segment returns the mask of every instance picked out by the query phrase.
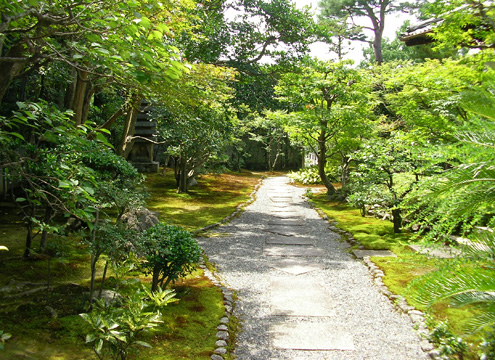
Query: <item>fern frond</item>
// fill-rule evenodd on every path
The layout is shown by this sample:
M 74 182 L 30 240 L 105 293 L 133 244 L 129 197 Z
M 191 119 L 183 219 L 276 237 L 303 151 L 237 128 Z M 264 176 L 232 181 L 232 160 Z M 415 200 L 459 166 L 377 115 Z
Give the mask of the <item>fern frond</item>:
M 438 271 L 425 276 L 414 285 L 415 293 L 413 296 L 419 303 L 430 306 L 435 303 L 468 293 L 491 293 L 495 292 L 495 280 L 493 273 L 473 268 L 465 268 L 454 271 L 450 270 Z
M 483 313 L 469 320 L 465 325 L 465 330 L 469 333 L 473 334 L 482 330 L 486 327 L 491 325 L 491 326 L 495 325 L 495 306 L 492 306 Z

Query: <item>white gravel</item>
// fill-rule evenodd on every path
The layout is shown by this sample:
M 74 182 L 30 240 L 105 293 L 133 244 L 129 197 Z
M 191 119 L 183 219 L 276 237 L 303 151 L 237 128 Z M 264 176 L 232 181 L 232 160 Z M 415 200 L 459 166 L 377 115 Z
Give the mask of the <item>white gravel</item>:
M 339 359 L 414 360 L 427 358 L 420 346 L 420 339 L 407 315 L 397 312 L 386 297 L 378 291 L 366 266 L 347 252 L 348 244 L 339 241 L 339 235 L 329 230 L 327 222 L 319 217 L 303 198 L 304 190 L 289 185 L 285 177 L 266 178 L 256 195 L 256 201 L 249 205 L 241 215 L 227 224 L 211 231 L 223 235 L 198 239 L 210 261 L 216 264 L 221 282 L 236 293 L 238 297 L 233 313 L 241 320 L 242 330 L 239 335 L 235 353 L 238 359 L 316 359 Z M 325 268 L 298 276 L 323 286 L 331 298 L 335 317 L 295 317 L 270 315 L 270 279 L 288 275 L 270 266 L 274 258 L 263 254 L 264 241 L 268 234 L 263 230 L 272 216 L 270 212 L 271 196 L 277 196 L 281 190 L 293 195 L 294 203 L 291 208 L 296 210 L 305 223 L 305 231 L 314 241 L 315 246 L 325 250 L 329 256 L 309 258 Z M 272 348 L 269 333 L 270 325 L 282 322 L 329 322 L 335 322 L 335 328 L 351 334 L 355 350 L 307 351 L 295 350 L 280 350 Z

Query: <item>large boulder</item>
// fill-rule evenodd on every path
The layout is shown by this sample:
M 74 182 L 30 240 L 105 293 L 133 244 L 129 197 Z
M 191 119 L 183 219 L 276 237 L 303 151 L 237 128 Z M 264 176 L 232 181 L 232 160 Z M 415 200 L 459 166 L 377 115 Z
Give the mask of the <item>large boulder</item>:
M 131 229 L 142 232 L 155 225 L 159 223 L 158 214 L 157 212 L 153 212 L 148 209 L 143 207 L 139 207 L 131 210 L 122 215 L 121 220 L 122 223 L 125 224 Z

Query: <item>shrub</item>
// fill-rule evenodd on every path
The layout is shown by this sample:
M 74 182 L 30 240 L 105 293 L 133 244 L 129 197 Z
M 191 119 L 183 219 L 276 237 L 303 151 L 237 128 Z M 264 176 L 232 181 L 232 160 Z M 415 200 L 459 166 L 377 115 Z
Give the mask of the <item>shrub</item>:
M 201 250 L 196 241 L 189 232 L 178 226 L 174 225 L 157 224 L 140 234 L 143 238 L 142 242 L 144 255 L 147 261 L 144 265 L 145 272 L 153 274 L 152 291 L 155 292 L 160 284 L 164 289 L 169 283 L 192 272 L 201 258 Z

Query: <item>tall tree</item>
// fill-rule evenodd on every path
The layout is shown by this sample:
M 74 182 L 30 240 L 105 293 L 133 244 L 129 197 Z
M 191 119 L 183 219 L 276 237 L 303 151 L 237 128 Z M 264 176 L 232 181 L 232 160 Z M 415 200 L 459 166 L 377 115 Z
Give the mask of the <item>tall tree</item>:
M 383 33 L 385 26 L 386 15 L 403 9 L 404 5 L 395 0 L 321 0 L 319 3 L 321 10 L 319 17 L 320 22 L 329 22 L 339 23 L 345 26 L 347 30 L 343 35 L 351 39 L 365 41 L 372 44 L 377 64 L 381 64 L 383 61 L 382 49 Z M 356 36 L 361 33 L 362 29 L 369 30 L 373 33 L 373 38 L 369 41 L 363 36 Z M 370 23 L 369 25 L 358 25 L 356 21 L 357 17 L 366 17 Z
M 325 169 L 329 153 L 328 148 L 329 142 L 339 134 L 347 125 L 357 121 L 361 121 L 369 115 L 369 110 L 367 81 L 363 81 L 363 73 L 351 67 L 352 62 L 347 61 L 335 63 L 312 60 L 296 73 L 289 73 L 282 76 L 276 89 L 281 100 L 292 104 L 294 110 L 289 113 L 275 113 L 271 115 L 285 118 L 287 130 L 295 137 L 303 139 L 305 143 L 318 156 L 318 169 L 321 180 L 328 190 L 328 194 L 335 194 L 336 190 L 326 175 Z

